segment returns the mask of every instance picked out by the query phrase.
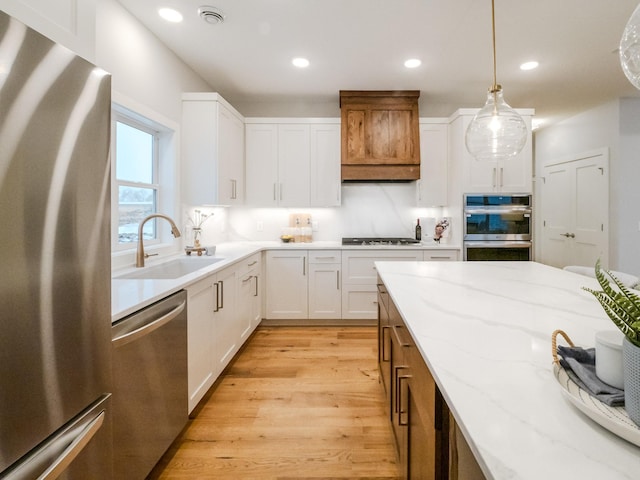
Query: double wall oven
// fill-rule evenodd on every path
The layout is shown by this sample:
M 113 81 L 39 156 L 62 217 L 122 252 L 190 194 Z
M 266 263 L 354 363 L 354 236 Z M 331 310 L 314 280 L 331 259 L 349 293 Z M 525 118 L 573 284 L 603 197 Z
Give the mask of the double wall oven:
M 528 261 L 532 259 L 532 215 L 531 194 L 509 194 L 505 195 L 487 194 L 464 194 L 464 233 L 463 239 L 464 259 L 468 261 Z

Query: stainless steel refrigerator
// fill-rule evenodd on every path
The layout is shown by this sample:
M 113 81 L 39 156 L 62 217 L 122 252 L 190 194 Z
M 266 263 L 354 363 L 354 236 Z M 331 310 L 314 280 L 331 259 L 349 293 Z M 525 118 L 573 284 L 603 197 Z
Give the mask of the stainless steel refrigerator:
M 110 270 L 110 179 L 109 158 L 111 78 L 108 74 L 0 11 L 0 479 L 60 478 L 73 479 L 107 479 L 112 477 L 110 402 L 111 373 Z

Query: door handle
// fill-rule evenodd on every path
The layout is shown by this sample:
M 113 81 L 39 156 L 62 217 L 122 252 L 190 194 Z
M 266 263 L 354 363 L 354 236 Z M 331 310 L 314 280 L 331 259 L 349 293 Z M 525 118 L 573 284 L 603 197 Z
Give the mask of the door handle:
M 567 238 L 575 238 L 575 234 L 571 233 L 564 233 L 562 234 L 559 235 L 566 237 Z
M 45 480 L 52 480 L 57 478 L 61 475 L 95 435 L 104 423 L 105 413 L 103 410 L 99 415 L 87 425 L 73 442 L 64 450 L 60 456 L 39 478 Z

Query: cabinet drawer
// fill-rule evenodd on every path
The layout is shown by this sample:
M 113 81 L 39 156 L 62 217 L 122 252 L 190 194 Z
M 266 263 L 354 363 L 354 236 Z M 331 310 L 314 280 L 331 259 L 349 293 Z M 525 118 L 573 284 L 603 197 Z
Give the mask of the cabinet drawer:
M 458 261 L 458 250 L 428 250 L 424 252 L 424 261 Z
M 342 319 L 376 319 L 378 314 L 378 294 L 376 285 L 343 285 L 342 290 Z
M 342 261 L 343 279 L 343 284 L 370 285 L 375 285 L 377 280 L 377 274 L 374 263 L 377 261 L 418 261 L 423 260 L 423 252 L 419 250 L 403 250 L 399 251 L 389 250 L 382 250 L 372 251 L 368 250 L 366 251 L 357 251 L 343 252 Z
M 242 260 L 237 263 L 237 268 L 238 274 L 241 278 L 251 271 L 261 270 L 261 253 L 256 253 Z
M 337 263 L 341 263 L 341 250 L 321 250 L 317 251 L 311 250 L 309 252 L 309 263 L 313 264 L 324 263 L 328 263 L 332 264 Z

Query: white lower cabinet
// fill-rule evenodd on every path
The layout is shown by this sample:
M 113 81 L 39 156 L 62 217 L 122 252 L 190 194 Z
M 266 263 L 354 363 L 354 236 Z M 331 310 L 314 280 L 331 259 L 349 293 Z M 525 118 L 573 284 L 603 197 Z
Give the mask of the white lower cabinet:
M 241 346 L 241 336 L 242 326 L 237 313 L 237 271 L 235 266 L 231 266 L 221 271 L 216 274 L 217 294 L 217 303 L 214 318 L 214 326 L 215 346 L 214 353 L 216 364 L 214 368 L 217 377 L 224 369 Z
M 188 299 L 187 303 L 188 317 L 188 375 L 189 413 L 193 410 L 197 404 L 214 382 L 217 376 L 214 372 L 214 318 L 216 306 L 216 295 L 215 274 L 187 287 Z
M 318 251 L 309 251 L 308 300 L 308 319 L 340 319 L 342 314 L 341 299 L 341 254 L 340 250 L 331 250 L 329 251 L 322 250 Z
M 307 258 L 308 252 L 304 250 L 273 250 L 266 253 L 266 307 L 265 318 L 270 319 L 281 320 L 306 319 L 308 315 L 308 271 Z
M 423 250 L 404 250 L 399 251 L 389 250 L 342 250 L 342 270 L 343 274 L 342 295 L 342 319 L 376 319 L 378 314 L 377 297 L 377 274 L 374 263 L 378 261 L 416 261 L 423 260 Z
M 189 413 L 193 410 L 241 346 L 242 342 L 241 336 L 242 326 L 237 311 L 237 272 L 235 266 L 231 266 L 196 283 L 187 287 L 188 297 L 188 373 Z
M 262 297 L 260 292 L 261 284 L 261 271 L 262 265 L 261 258 L 261 254 L 257 253 L 240 262 L 238 266 L 238 302 L 237 302 L 239 321 L 241 326 L 241 332 L 240 336 L 243 343 L 246 340 L 261 321 L 261 301 Z

